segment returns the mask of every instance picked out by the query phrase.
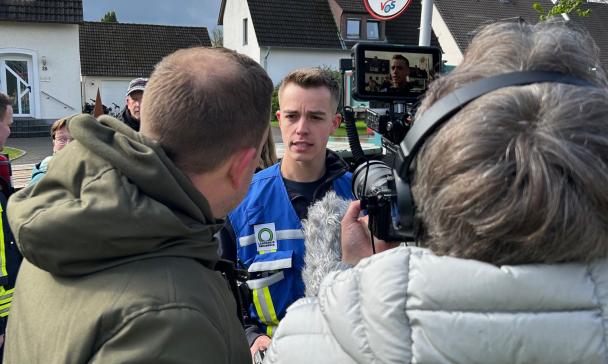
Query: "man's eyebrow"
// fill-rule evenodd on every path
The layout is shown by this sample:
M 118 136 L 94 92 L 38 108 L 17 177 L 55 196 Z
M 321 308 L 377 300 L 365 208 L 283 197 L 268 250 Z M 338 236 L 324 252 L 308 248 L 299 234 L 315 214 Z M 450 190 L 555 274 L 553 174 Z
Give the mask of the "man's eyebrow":
M 308 114 L 317 115 L 324 115 L 326 114 L 325 111 L 320 110 L 316 111 L 318 110 L 314 110 L 312 111 L 308 111 Z

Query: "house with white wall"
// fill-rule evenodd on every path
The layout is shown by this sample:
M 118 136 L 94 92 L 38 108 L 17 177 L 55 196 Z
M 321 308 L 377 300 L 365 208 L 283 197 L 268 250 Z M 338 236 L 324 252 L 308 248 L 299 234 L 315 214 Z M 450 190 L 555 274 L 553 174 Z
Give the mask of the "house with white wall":
M 137 77 L 149 77 L 156 63 L 177 49 L 195 46 L 212 46 L 206 27 L 191 27 L 137 24 L 84 22 L 82 0 L 38 0 L 34 1 L 12 0 L 2 0 L 0 8 L 0 91 L 13 98 L 14 121 L 11 137 L 48 136 L 50 124 L 62 117 L 81 112 L 85 103 L 95 99 L 98 89 L 104 104 L 116 113 L 124 104 L 127 87 L 130 80 Z
M 212 46 L 206 27 L 195 27 L 118 23 L 83 22 L 80 27 L 80 66 L 82 78 L 81 90 L 82 104 L 94 102 L 98 89 L 100 93 L 102 103 L 114 112 L 118 112 L 124 105 L 129 81 L 138 77 L 149 77 L 154 67 L 162 58 L 178 49 L 199 46 Z
M 326 66 L 337 70 L 340 58 L 350 58 L 352 46 L 358 42 L 407 44 L 414 45 L 418 44 L 418 29 L 420 22 L 421 4 L 415 1 L 404 14 L 396 19 L 388 22 L 375 20 L 367 13 L 363 1 L 351 0 L 294 0 L 290 1 L 270 0 L 222 0 L 218 21 L 218 25 L 223 25 L 224 37 L 224 46 L 248 55 L 264 67 L 276 85 L 291 70 L 301 67 Z M 434 35 L 432 41 L 434 45 L 438 44 Z
M 13 99 L 14 125 L 12 129 L 13 136 L 23 136 L 48 135 L 48 123 L 64 116 L 81 112 L 80 81 L 79 24 L 83 21 L 82 8 L 82 1 L 78 0 L 60 2 L 47 0 L 31 2 L 12 0 L 3 0 L 0 10 L 0 91 L 8 95 Z
M 417 45 L 419 35 L 421 0 L 414 0 L 406 11 L 396 19 L 380 22 L 369 15 L 362 0 L 222 0 L 218 21 L 224 31 L 224 46 L 245 53 L 263 65 L 276 85 L 290 69 L 309 66 L 327 66 L 337 69 L 339 58 L 350 58 L 350 50 L 356 42 L 386 43 Z M 498 21 L 524 21 L 528 23 L 538 23 L 540 14 L 532 7 L 532 2 L 512 0 L 491 0 L 481 2 L 477 0 L 434 0 L 432 19 L 432 45 L 440 46 L 444 63 L 449 66 L 457 66 L 462 60 L 463 54 L 472 38 L 481 26 Z M 605 0 L 586 1 L 581 8 L 592 10 L 588 18 L 574 15 L 569 18 L 574 25 L 586 29 L 598 44 L 604 69 L 608 67 L 608 4 Z M 544 9 L 551 9 L 555 0 L 537 0 Z

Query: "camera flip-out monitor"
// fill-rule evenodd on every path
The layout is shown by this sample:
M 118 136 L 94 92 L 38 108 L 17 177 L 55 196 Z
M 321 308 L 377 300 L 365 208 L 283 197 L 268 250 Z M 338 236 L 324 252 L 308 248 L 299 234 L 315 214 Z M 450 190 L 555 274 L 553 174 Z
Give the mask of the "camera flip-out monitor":
M 427 89 L 430 83 L 441 69 L 441 51 L 438 47 L 406 46 L 379 44 L 369 44 L 359 43 L 353 48 L 355 79 L 353 94 L 355 99 L 364 101 L 373 100 L 381 100 L 403 102 L 415 102 Z

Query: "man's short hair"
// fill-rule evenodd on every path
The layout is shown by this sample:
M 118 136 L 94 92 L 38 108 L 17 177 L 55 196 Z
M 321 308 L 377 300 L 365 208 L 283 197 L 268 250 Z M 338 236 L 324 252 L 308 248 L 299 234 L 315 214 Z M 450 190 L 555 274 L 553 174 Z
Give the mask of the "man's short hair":
M 409 60 L 405 57 L 404 56 L 399 54 L 396 54 L 390 59 L 395 60 L 400 60 L 404 62 L 409 69 Z
M 8 109 L 8 106 L 12 106 L 12 100 L 6 95 L 2 93 L 0 93 L 0 119 L 4 118 L 6 110 Z
M 238 150 L 247 147 L 258 148 L 264 134 L 268 127 L 270 118 L 271 95 L 273 90 L 272 82 L 263 68 L 249 57 L 224 48 L 205 48 L 200 47 L 179 50 L 163 59 L 156 67 L 147 84 L 141 112 L 142 133 L 155 139 L 160 143 L 166 153 L 181 170 L 187 173 L 199 173 L 213 171 Z
M 439 99 L 459 87 L 478 79 L 514 71 L 529 70 L 554 71 L 587 80 L 599 87 L 584 87 L 555 83 L 541 83 L 503 88 L 489 93 L 473 101 L 448 120 L 424 145 L 417 157 L 412 191 L 423 228 L 422 242 L 437 253 L 501 264 L 587 262 L 608 255 L 608 190 L 606 186 L 608 175 L 608 81 L 599 61 L 599 52 L 590 36 L 562 24 L 551 22 L 532 25 L 513 23 L 493 24 L 483 29 L 472 41 L 461 64 L 450 73 L 432 83 L 418 111 L 419 116 Z
M 336 79 L 332 75 L 329 71 L 324 69 L 314 67 L 316 68 L 303 68 L 294 70 L 288 73 L 283 79 L 279 88 L 279 99 L 283 90 L 287 85 L 292 83 L 306 89 L 308 88 L 325 87 L 330 91 L 331 97 L 336 106 L 339 104 L 340 94 L 340 86 Z
M 51 136 L 54 141 L 55 138 L 55 134 L 56 136 L 57 131 L 65 127 L 69 132 L 69 120 L 76 115 L 72 115 L 67 117 L 66 117 L 56 120 L 52 125 L 50 131 Z

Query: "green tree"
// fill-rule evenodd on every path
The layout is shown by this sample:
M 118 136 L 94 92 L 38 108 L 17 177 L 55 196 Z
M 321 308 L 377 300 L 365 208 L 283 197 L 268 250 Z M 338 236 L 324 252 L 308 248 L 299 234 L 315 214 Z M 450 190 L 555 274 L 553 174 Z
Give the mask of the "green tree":
M 106 23 L 118 23 L 117 17 L 115 11 L 111 10 L 113 11 L 109 11 L 101 18 L 101 22 Z
M 588 1 L 584 0 L 561 0 L 548 11 L 545 10 L 540 3 L 537 2 L 533 3 L 533 7 L 539 14 L 539 18 L 541 21 L 545 21 L 555 16 L 558 16 L 562 14 L 570 14 L 574 13 L 580 16 L 584 17 L 590 15 L 590 9 L 582 9 L 581 6 Z

